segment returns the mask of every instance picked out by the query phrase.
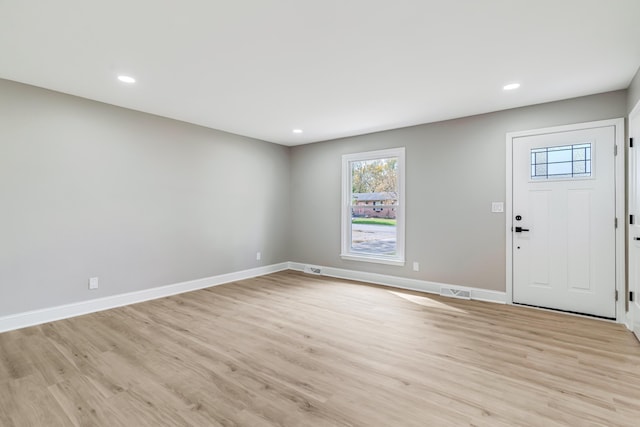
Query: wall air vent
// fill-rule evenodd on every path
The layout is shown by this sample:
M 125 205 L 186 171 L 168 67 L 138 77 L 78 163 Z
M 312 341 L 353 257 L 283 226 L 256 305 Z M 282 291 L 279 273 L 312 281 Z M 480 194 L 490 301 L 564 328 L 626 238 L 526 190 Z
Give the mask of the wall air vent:
M 322 273 L 322 271 L 320 267 L 309 265 L 305 265 L 303 272 L 310 274 L 321 275 Z
M 470 300 L 470 291 L 444 287 L 440 287 L 440 294 L 441 296 L 457 298 L 462 299 Z

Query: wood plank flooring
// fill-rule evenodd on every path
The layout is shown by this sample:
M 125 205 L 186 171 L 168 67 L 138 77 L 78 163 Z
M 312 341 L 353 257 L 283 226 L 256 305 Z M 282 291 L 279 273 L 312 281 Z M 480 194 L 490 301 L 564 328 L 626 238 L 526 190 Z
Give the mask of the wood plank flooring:
M 526 308 L 444 298 L 287 271 L 244 281 L 6 333 L 0 334 L 0 426 L 396 426 L 640 426 L 640 345 L 622 325 Z

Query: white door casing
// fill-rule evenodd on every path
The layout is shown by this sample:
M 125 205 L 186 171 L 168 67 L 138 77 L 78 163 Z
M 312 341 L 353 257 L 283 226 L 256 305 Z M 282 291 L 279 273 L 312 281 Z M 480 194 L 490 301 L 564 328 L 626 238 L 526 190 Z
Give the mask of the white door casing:
M 629 137 L 633 138 L 634 144 L 629 149 L 629 206 L 629 215 L 633 215 L 634 220 L 632 224 L 629 220 L 628 231 L 629 252 L 628 257 L 628 276 L 629 290 L 633 295 L 633 301 L 629 301 L 628 325 L 640 340 L 640 302 L 638 297 L 640 290 L 640 240 L 635 240 L 640 238 L 640 147 L 637 145 L 640 144 L 640 101 L 629 115 Z
M 507 275 L 507 301 L 511 302 L 617 319 L 624 313 L 616 299 L 616 292 L 624 283 L 624 233 L 623 229 L 624 201 L 624 179 L 620 180 L 620 172 L 624 172 L 623 159 L 614 156 L 614 148 L 623 132 L 623 120 L 619 119 L 513 133 L 507 135 Z M 548 148 L 550 152 L 541 155 L 552 157 L 552 151 L 560 146 L 565 148 L 586 143 L 591 151 L 591 175 L 575 177 L 567 176 L 532 177 L 532 149 Z M 620 227 L 616 230 L 614 224 L 616 216 L 620 221 Z M 515 227 L 519 227 L 523 230 L 517 233 Z M 522 220 L 515 220 L 519 214 Z M 550 175 L 552 165 L 548 165 Z

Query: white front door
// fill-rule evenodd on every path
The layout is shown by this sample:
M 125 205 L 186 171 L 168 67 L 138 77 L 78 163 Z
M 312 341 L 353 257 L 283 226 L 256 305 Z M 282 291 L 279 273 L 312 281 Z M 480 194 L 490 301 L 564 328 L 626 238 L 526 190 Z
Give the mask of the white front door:
M 615 173 L 615 126 L 605 126 L 518 137 L 513 138 L 513 202 L 512 217 L 513 302 L 518 303 L 610 318 L 616 318 L 616 296 Z
M 640 291 L 640 102 L 629 116 L 629 135 L 634 141 L 632 148 L 629 148 L 629 213 L 633 218 L 633 223 L 629 223 L 629 290 L 633 296 L 633 301 L 629 301 L 629 313 L 635 335 L 640 339 L 640 303 L 639 299 Z

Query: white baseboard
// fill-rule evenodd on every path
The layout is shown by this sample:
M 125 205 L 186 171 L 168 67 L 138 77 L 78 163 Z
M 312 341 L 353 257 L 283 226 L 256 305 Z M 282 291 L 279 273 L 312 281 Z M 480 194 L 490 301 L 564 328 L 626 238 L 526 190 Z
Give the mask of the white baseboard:
M 470 292 L 470 299 L 505 304 L 507 300 L 506 292 L 494 291 L 471 287 L 447 284 L 380 274 L 322 266 L 313 265 L 314 269 L 319 269 L 321 275 L 338 278 L 353 280 L 399 288 L 416 291 L 436 294 L 440 294 L 441 288 L 448 288 Z M 306 264 L 289 262 L 289 269 L 299 271 L 304 271 Z
M 139 291 L 116 295 L 53 307 L 36 310 L 0 317 L 0 332 L 4 332 L 100 311 L 206 288 L 289 269 L 299 271 L 304 271 L 306 264 L 291 262 L 286 262 L 267 266 L 163 286 Z M 410 290 L 439 294 L 442 287 L 460 290 L 465 290 L 470 292 L 471 299 L 499 303 L 506 303 L 506 293 L 470 287 L 460 286 L 365 272 L 320 266 L 312 266 L 320 270 L 320 274 L 331 277 L 353 280 Z
M 133 292 L 53 307 L 31 311 L 0 317 L 0 333 L 21 328 L 105 310 L 118 307 L 201 289 L 272 273 L 288 269 L 290 264 L 285 262 L 266 266 L 189 281 Z

